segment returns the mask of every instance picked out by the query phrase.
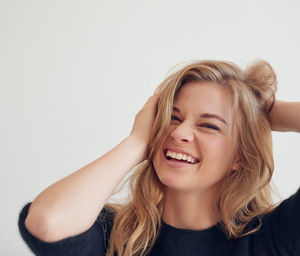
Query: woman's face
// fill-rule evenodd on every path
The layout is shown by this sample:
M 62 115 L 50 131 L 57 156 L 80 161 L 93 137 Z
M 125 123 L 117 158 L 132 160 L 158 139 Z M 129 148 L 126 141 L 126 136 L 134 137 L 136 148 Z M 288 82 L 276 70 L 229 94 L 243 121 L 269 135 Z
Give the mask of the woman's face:
M 232 101 L 230 92 L 225 87 L 209 82 L 189 82 L 181 88 L 174 102 L 171 122 L 166 134 L 166 139 L 163 145 L 155 154 L 153 160 L 153 164 L 160 181 L 168 187 L 184 191 L 194 191 L 202 192 L 217 186 L 219 181 L 232 169 L 237 169 L 238 165 L 234 163 L 235 158 L 233 152 L 232 138 L 230 134 L 232 123 Z M 186 158 L 195 163 L 189 163 L 183 160 L 167 160 L 166 153 L 168 149 L 172 156 L 176 158 L 182 157 L 182 155 L 173 153 L 183 153 L 194 158 Z

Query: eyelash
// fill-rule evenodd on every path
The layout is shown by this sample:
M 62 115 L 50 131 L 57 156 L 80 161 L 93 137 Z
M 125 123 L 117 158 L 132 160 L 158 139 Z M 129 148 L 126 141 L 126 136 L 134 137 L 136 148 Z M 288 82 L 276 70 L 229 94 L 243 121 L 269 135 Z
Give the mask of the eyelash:
M 202 124 L 206 127 L 214 130 L 220 130 L 218 127 L 210 124 Z M 176 117 L 177 116 L 172 115 L 171 118 L 171 119 L 181 121 L 181 120 Z

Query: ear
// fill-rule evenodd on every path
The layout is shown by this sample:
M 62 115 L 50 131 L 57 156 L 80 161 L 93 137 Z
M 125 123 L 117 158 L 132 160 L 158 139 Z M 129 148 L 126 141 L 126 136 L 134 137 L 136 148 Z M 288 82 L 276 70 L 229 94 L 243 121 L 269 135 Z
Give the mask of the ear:
M 231 169 L 235 171 L 239 171 L 241 167 L 241 165 L 240 158 L 237 158 L 233 164 L 231 168 Z

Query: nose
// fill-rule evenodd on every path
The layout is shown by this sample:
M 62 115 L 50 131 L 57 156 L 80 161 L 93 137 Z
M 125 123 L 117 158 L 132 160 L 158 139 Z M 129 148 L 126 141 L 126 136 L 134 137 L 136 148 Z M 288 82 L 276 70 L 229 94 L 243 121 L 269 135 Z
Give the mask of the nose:
M 194 140 L 194 136 L 191 130 L 186 123 L 183 122 L 175 128 L 174 129 L 170 134 L 170 135 L 175 141 L 179 143 L 186 142 L 191 142 Z

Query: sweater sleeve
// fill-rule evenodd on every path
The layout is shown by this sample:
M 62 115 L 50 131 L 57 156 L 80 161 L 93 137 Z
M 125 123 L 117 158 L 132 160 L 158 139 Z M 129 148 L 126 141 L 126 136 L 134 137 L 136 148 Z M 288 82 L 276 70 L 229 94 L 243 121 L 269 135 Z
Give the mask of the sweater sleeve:
M 268 232 L 272 238 L 274 243 L 278 248 L 281 247 L 281 250 L 287 251 L 291 254 L 288 255 L 300 255 L 300 187 L 296 192 L 288 198 L 282 201 L 269 215 L 265 220 L 265 222 Z
M 80 255 L 85 256 L 100 256 L 105 255 L 107 249 L 112 223 L 113 218 L 108 216 L 106 208 L 103 208 L 97 219 L 90 229 L 80 234 L 73 236 L 54 242 L 45 242 L 32 235 L 27 229 L 25 225 L 25 219 L 28 213 L 29 205 L 30 207 L 31 201 L 24 206 L 19 215 L 18 225 L 20 233 L 23 239 L 31 250 L 35 255 L 52 256 L 58 256 L 62 255 L 67 256 L 76 256 Z

